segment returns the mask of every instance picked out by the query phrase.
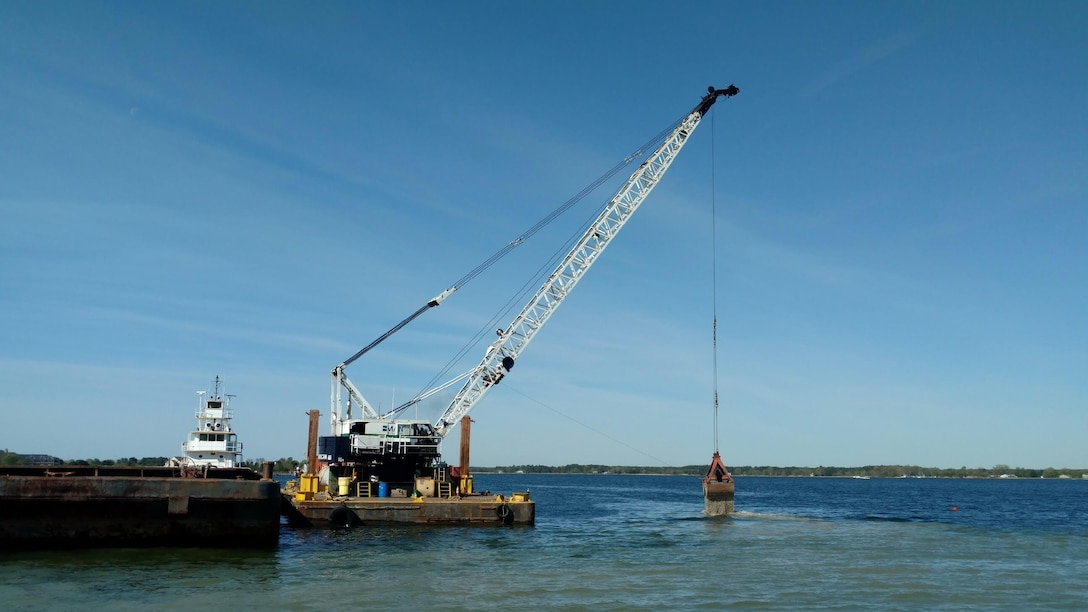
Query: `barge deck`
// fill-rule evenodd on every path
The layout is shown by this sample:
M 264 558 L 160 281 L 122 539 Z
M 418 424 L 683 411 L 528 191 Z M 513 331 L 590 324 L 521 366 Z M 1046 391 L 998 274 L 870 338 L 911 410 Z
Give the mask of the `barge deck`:
M 535 503 L 522 494 L 515 494 L 510 497 L 473 495 L 460 498 L 419 497 L 415 498 L 372 498 L 344 497 L 321 500 L 297 500 L 285 494 L 283 502 L 291 507 L 286 512 L 290 525 L 298 527 L 316 527 L 349 528 L 370 525 L 405 524 L 453 525 L 533 525 L 535 521 Z

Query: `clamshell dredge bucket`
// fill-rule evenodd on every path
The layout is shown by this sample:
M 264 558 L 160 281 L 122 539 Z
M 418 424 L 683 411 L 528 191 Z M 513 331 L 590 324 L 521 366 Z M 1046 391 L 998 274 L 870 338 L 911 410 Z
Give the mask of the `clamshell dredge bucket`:
M 704 504 L 704 515 L 709 516 L 720 516 L 734 512 L 734 501 L 735 483 L 721 459 L 719 453 L 715 452 L 707 473 L 703 480 Z

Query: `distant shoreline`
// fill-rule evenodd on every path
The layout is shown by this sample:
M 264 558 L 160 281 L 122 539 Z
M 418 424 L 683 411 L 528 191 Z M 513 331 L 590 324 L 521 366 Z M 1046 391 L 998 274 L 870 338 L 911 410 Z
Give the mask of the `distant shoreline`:
M 729 468 L 733 476 L 871 478 L 918 478 L 1037 479 L 1088 480 L 1088 468 L 1023 468 L 999 464 L 989 468 L 938 468 L 913 465 L 873 465 L 849 467 L 821 466 L 817 467 L 779 466 L 733 466 Z M 701 477 L 706 474 L 707 465 L 665 466 L 625 466 L 594 464 L 568 464 L 557 466 L 534 464 L 481 467 L 471 466 L 470 471 L 476 474 L 518 474 L 604 475 L 692 476 Z M 9 465 L 158 466 L 165 465 L 167 457 L 150 457 L 138 458 L 65 460 L 49 455 L 21 455 L 3 448 L 0 452 L 0 464 Z M 274 474 L 292 474 L 304 463 L 291 457 L 274 460 Z M 243 462 L 243 466 L 259 472 L 265 459 L 259 458 Z
M 904 478 L 1041 479 L 1088 480 L 1088 468 L 1028 468 L 999 465 L 989 468 L 939 468 L 899 465 L 878 466 L 844 467 L 826 467 L 737 466 L 729 468 L 733 476 L 853 478 Z M 673 467 L 651 466 L 616 466 L 569 464 L 561 466 L 523 465 L 483 467 L 472 467 L 471 472 L 477 474 L 519 474 L 602 475 L 704 476 L 707 467 L 694 465 Z
M 606 472 L 598 473 L 576 472 L 507 472 L 473 468 L 472 475 L 493 475 L 512 476 L 516 475 L 575 476 L 645 476 L 649 477 L 680 476 L 694 478 L 702 478 L 702 474 L 644 473 L 616 473 Z M 922 477 L 884 476 L 869 476 L 861 478 L 868 479 L 914 480 L 936 479 L 1021 480 L 1035 480 L 1044 479 L 1078 481 L 1083 480 L 1088 480 L 1088 471 L 1080 477 L 1065 476 L 1049 477 L 1023 477 L 1011 476 L 1007 477 L 995 476 L 926 476 Z M 834 479 L 857 479 L 858 477 L 841 475 L 829 476 L 807 475 L 793 475 L 737 474 L 733 473 L 733 477 L 746 478 L 811 478 Z

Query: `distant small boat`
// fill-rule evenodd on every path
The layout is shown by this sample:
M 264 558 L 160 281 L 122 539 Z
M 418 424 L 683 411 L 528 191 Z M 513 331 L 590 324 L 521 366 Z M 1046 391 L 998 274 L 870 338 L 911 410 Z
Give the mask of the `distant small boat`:
M 870 476 L 869 476 L 856 475 L 851 477 L 854 479 L 859 479 L 866 480 L 870 479 Z

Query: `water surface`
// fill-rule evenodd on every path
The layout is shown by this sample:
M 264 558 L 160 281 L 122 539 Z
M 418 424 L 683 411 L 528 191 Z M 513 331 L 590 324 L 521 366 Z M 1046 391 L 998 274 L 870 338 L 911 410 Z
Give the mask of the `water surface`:
M 118 550 L 0 554 L 0 601 L 5 609 L 190 609 L 198 607 L 293 610 L 375 607 L 381 609 L 552 608 L 610 610 L 633 609 L 1088 609 L 1088 482 L 1064 480 L 845 479 L 737 477 L 736 516 L 704 519 L 699 480 L 688 476 L 477 475 L 477 488 L 507 493 L 529 489 L 538 507 L 535 528 L 367 527 L 344 531 L 300 531 L 284 527 L 278 548 L 264 551 L 182 549 Z

